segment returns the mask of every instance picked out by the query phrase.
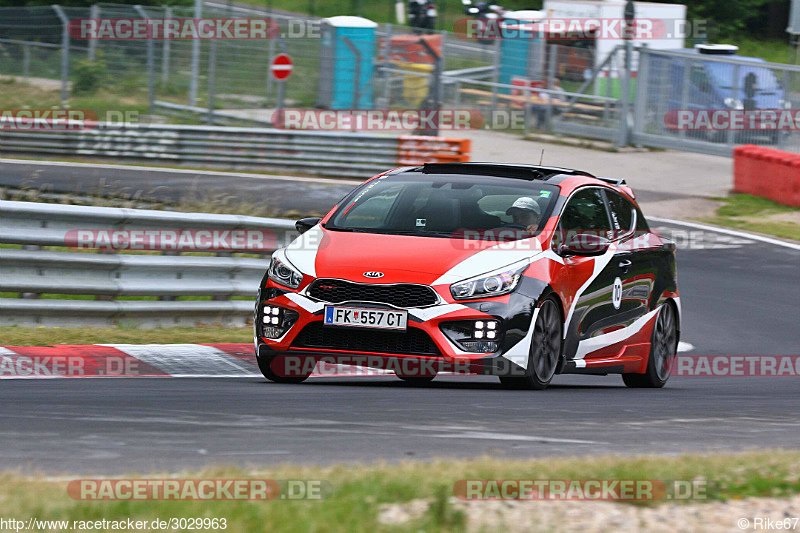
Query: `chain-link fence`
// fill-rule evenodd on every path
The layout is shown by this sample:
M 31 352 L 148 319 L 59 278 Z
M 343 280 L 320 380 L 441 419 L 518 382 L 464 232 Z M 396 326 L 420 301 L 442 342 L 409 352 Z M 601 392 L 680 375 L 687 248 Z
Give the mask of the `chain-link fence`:
M 624 65 L 624 46 L 618 46 L 606 58 L 597 58 L 594 46 L 552 44 L 540 39 L 474 41 L 443 31 L 425 31 L 387 24 L 370 26 L 369 38 L 326 27 L 326 20 L 234 5 L 210 4 L 197 14 L 191 7 L 151 7 L 99 4 L 86 8 L 51 6 L 0 8 L 0 75 L 21 78 L 37 88 L 60 89 L 63 102 L 99 86 L 108 89 L 107 99 L 116 98 L 114 106 L 138 98 L 135 105 L 159 114 L 183 114 L 191 122 L 269 124 L 279 99 L 279 84 L 270 74 L 270 64 L 278 53 L 290 54 L 295 70 L 283 83 L 283 107 L 338 109 L 469 109 L 483 114 L 482 126 L 530 132 L 534 130 L 642 145 L 729 155 L 735 144 L 766 144 L 800 152 L 800 124 L 776 124 L 800 105 L 800 67 L 731 56 L 708 55 L 683 51 L 659 51 L 642 48 L 635 51 L 630 76 Z M 66 27 L 73 19 L 199 19 L 267 18 L 278 24 L 270 39 L 77 39 Z M 704 124 L 700 118 L 742 118 L 748 123 Z M 622 100 L 629 89 L 630 107 Z
M 694 52 L 672 52 L 641 49 L 640 54 L 638 80 L 633 120 L 632 141 L 643 145 L 729 155 L 735 145 L 746 144 L 770 145 L 785 150 L 800 152 L 800 125 L 795 117 L 800 117 L 796 110 L 800 104 L 800 66 L 770 63 L 753 58 L 701 54 Z

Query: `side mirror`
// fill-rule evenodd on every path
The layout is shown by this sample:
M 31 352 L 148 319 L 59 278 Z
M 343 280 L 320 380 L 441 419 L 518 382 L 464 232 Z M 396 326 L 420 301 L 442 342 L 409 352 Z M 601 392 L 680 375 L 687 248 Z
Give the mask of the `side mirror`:
M 316 225 L 321 221 L 321 217 L 307 217 L 296 221 L 295 226 L 298 232 L 302 234 L 306 232 Z
M 566 256 L 599 256 L 604 254 L 608 249 L 610 245 L 610 241 L 602 236 L 591 234 L 575 234 L 565 244 L 560 247 L 559 251 L 559 255 Z

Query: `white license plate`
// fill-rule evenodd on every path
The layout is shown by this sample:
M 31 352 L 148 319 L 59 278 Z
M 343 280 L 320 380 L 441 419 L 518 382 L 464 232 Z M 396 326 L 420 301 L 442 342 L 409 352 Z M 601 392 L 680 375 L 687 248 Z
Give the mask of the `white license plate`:
M 368 308 L 363 308 L 332 306 L 325 306 L 324 313 L 324 325 L 338 326 L 361 327 L 379 329 L 398 330 L 405 331 L 407 327 L 407 311 L 387 310 Z

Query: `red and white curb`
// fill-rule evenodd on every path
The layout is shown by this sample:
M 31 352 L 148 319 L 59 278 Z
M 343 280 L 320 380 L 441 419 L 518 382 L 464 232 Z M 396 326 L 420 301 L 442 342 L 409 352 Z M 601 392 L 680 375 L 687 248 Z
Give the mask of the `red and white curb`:
M 112 377 L 170 377 L 193 378 L 264 378 L 257 366 L 251 343 L 243 344 L 121 344 L 30 346 L 0 346 L 0 379 L 17 379 L 83 377 L 105 378 Z M 327 377 L 334 376 L 392 375 L 393 372 L 377 369 L 360 369 L 356 372 L 344 365 L 326 365 L 325 369 L 317 367 L 314 375 Z

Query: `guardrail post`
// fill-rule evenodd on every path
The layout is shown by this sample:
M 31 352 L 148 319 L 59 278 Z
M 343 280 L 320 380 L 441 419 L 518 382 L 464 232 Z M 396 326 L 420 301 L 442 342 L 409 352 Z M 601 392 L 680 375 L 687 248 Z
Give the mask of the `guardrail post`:
M 68 98 L 68 84 L 69 62 L 69 52 L 70 38 L 68 29 L 69 20 L 60 5 L 53 5 L 52 7 L 61 21 L 63 26 L 62 31 L 62 45 L 61 49 L 62 53 L 61 62 L 61 104 L 66 106 Z

